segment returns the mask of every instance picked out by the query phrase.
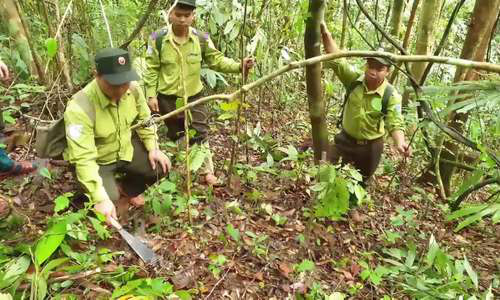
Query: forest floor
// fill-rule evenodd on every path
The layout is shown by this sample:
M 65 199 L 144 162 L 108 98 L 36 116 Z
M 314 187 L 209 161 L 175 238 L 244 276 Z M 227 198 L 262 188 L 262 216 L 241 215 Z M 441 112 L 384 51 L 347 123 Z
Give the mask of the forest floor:
M 91 232 L 87 240 L 70 239 L 68 243 L 74 252 L 95 253 L 104 248 L 119 252 L 109 260 L 89 264 L 76 274 L 66 271 L 54 272 L 50 277 L 72 279 L 71 285 L 48 291 L 50 295 L 70 293 L 89 299 L 110 298 L 114 289 L 112 277 L 128 269 L 134 269 L 135 278 L 164 278 L 178 290 L 188 290 L 194 299 L 292 299 L 294 294 L 306 294 L 313 299 L 322 299 L 320 295 L 342 292 L 353 299 L 381 299 L 386 295 L 396 299 L 410 299 L 403 291 L 399 282 L 384 279 L 378 284 L 376 276 L 365 272 L 386 264 L 390 253 L 402 253 L 402 261 L 413 255 L 414 264 L 423 267 L 432 234 L 442 249 L 456 259 L 463 259 L 465 254 L 480 278 L 480 290 L 485 291 L 499 276 L 500 226 L 484 222 L 455 233 L 456 222 L 446 222 L 446 203 L 438 198 L 433 188 L 416 184 L 417 171 L 423 162 L 415 158 L 401 167 L 398 156 L 386 145 L 386 154 L 375 179 L 370 188 L 371 202 L 362 205 L 342 220 L 334 221 L 308 217 L 314 204 L 312 188 L 315 179 L 307 176 L 306 168 L 313 165 L 312 156 L 309 149 L 303 161 L 289 161 L 275 164 L 274 172 L 263 172 L 253 168 L 266 161 L 266 157 L 250 149 L 247 157 L 244 147 L 240 147 L 239 162 L 240 177 L 232 180 L 229 186 L 223 185 L 210 189 L 196 182 L 193 192 L 199 198 L 193 206 L 192 224 L 186 211 L 161 216 L 153 215 L 150 209 L 132 210 L 129 229 L 145 239 L 164 260 L 156 267 L 145 266 L 115 232 L 108 240 L 100 240 L 91 226 L 87 228 Z M 12 199 L 15 213 L 25 217 L 22 226 L 2 229 L 4 245 L 14 247 L 23 243 L 32 244 L 47 229 L 47 219 L 53 215 L 54 200 L 57 196 L 76 190 L 75 178 L 67 166 L 49 165 L 52 181 L 38 174 L 26 177 L 4 180 L 0 185 L 0 194 Z M 270 107 L 263 107 L 260 117 L 253 108 L 247 112 L 247 120 L 261 120 L 262 134 L 269 133 L 277 144 L 286 147 L 293 144 L 297 149 L 307 134 L 308 117 L 302 110 L 297 112 L 298 103 L 295 107 L 282 106 L 276 114 Z M 215 122 L 210 140 L 214 153 L 214 160 L 221 182 L 227 182 L 225 171 L 231 147 L 229 123 Z M 382 173 L 391 166 L 398 173 L 390 188 L 391 175 Z M 27 149 L 20 149 L 14 156 L 23 154 Z M 60 251 L 53 256 L 64 256 Z

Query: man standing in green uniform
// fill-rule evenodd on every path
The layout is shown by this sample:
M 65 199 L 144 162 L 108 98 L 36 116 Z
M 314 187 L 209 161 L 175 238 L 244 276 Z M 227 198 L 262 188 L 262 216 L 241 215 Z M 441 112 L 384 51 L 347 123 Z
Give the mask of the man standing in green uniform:
M 137 129 L 134 133 L 130 129 L 132 125 L 149 119 L 151 114 L 141 90 L 130 81 L 139 80 L 139 76 L 131 67 L 131 61 L 128 52 L 121 49 L 109 48 L 98 52 L 95 58 L 97 77 L 69 101 L 64 117 L 68 147 L 65 152 L 65 158 L 75 165 L 78 179 L 84 188 L 87 196 L 95 205 L 95 210 L 103 214 L 108 219 L 117 217 L 115 202 L 127 201 L 136 206 L 144 205 L 144 199 L 141 195 L 147 187 L 165 175 L 170 167 L 170 160 L 158 149 L 158 140 L 154 129 L 150 127 Z M 118 174 L 124 174 L 119 183 L 114 176 Z
M 404 121 L 401 111 L 401 97 L 390 85 L 386 78 L 390 71 L 391 62 L 384 58 L 368 58 L 364 73 L 353 69 L 344 59 L 339 59 L 325 63 L 325 67 L 331 67 L 342 83 L 349 92 L 342 115 L 342 132 L 335 137 L 334 145 L 330 148 L 329 159 L 333 162 L 337 162 L 341 157 L 344 162 L 352 164 L 361 171 L 365 185 L 375 172 L 380 161 L 383 150 L 384 138 L 387 129 L 394 141 L 396 149 L 402 154 L 407 156 L 411 154 L 411 149 L 405 140 L 404 129 Z M 326 53 L 336 53 L 340 52 L 325 24 L 321 24 L 321 31 L 323 43 Z M 388 88 L 393 92 L 387 100 L 385 114 L 383 110 L 383 98 Z
M 178 0 L 169 17 L 171 24 L 170 28 L 166 28 L 151 35 L 146 61 L 147 68 L 144 74 L 144 80 L 149 107 L 155 112 L 159 112 L 163 115 L 176 109 L 177 99 L 183 99 L 185 91 L 189 103 L 201 97 L 203 86 L 201 79 L 201 66 L 202 62 L 206 63 L 210 68 L 220 72 L 229 73 L 239 73 L 242 67 L 245 75 L 254 65 L 253 59 L 246 58 L 240 63 L 226 57 L 216 49 L 207 34 L 201 33 L 191 27 L 195 17 L 196 0 Z M 190 126 L 197 132 L 193 138 L 193 142 L 202 142 L 206 140 L 209 129 L 208 122 L 209 113 L 205 104 L 194 107 L 190 110 L 192 119 Z M 168 137 L 172 140 L 178 140 L 184 133 L 184 120 L 182 114 L 165 121 L 168 131 Z M 213 185 L 216 179 L 213 173 L 213 167 L 209 166 L 206 175 L 206 182 Z M 179 57 L 174 46 L 178 48 L 183 57 Z M 184 71 L 181 73 L 181 65 Z

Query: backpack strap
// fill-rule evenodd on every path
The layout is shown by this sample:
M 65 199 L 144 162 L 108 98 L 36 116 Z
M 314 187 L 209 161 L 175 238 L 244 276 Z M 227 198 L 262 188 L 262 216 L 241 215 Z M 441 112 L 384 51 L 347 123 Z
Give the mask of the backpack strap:
M 208 46 L 209 34 L 206 32 L 200 31 L 194 28 L 192 29 L 192 33 L 196 35 L 198 38 L 200 45 L 201 50 L 202 52 L 202 56 L 204 55 L 206 47 Z
M 384 92 L 382 100 L 382 109 L 381 111 L 385 118 L 386 114 L 387 116 L 389 101 L 394 91 L 394 87 L 390 84 L 388 84 Z
M 351 94 L 362 82 L 357 80 L 354 80 L 350 85 L 346 87 L 346 92 L 343 103 L 342 105 L 340 114 L 338 119 L 337 126 L 340 130 L 342 126 L 342 123 L 345 107 Z
M 83 90 L 81 90 L 75 94 L 74 97 L 75 102 L 79 105 L 86 114 L 92 122 L 94 125 L 96 120 L 96 115 L 95 108 L 93 104 Z

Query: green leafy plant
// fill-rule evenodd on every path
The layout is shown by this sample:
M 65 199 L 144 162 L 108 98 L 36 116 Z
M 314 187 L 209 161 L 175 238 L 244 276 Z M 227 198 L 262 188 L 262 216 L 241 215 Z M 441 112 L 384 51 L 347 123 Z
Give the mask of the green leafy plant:
M 464 255 L 463 259 L 456 259 L 447 254 L 445 250 L 441 248 L 433 236 L 430 236 L 427 253 L 419 259 L 416 254 L 416 248 L 412 243 L 408 250 L 394 249 L 386 249 L 384 252 L 390 257 L 382 259 L 390 265 L 384 268 L 389 271 L 383 272 L 400 286 L 409 295 L 414 298 L 419 299 L 492 299 L 487 297 L 491 292 L 491 288 L 481 294 L 479 290 L 479 280 L 478 275 L 474 270 L 468 259 Z
M 495 203 L 475 205 L 469 205 L 459 210 L 454 212 L 447 216 L 448 221 L 456 220 L 461 218 L 465 218 L 455 228 L 455 232 L 457 232 L 468 226 L 472 224 L 480 221 L 487 216 L 491 215 L 491 219 L 493 224 L 497 224 L 500 220 L 500 203 Z
M 210 257 L 211 262 L 208 267 L 209 271 L 213 274 L 216 279 L 219 279 L 220 277 L 221 269 L 227 261 L 227 259 L 224 255 L 220 254 L 216 255 L 215 254 L 211 256 Z
M 349 210 L 349 192 L 347 186 L 346 180 L 340 177 L 337 177 L 337 171 L 333 166 L 327 165 L 321 167 L 319 179 L 319 183 L 313 186 L 312 190 L 317 193 L 315 209 L 315 217 L 327 217 L 335 220 L 339 218 Z
M 258 235 L 250 231 L 245 231 L 245 235 L 251 238 L 252 253 L 258 257 L 263 257 L 267 256 L 268 252 L 268 247 L 266 243 L 268 239 L 268 235 L 262 234 Z

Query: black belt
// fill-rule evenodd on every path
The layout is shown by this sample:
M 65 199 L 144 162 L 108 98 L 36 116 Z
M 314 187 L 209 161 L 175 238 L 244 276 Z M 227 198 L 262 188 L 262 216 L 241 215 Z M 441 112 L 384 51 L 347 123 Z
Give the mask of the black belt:
M 383 137 L 371 140 L 363 139 L 357 139 L 348 134 L 345 130 L 342 130 L 342 134 L 350 141 L 355 144 L 360 145 L 367 145 L 380 141 Z

